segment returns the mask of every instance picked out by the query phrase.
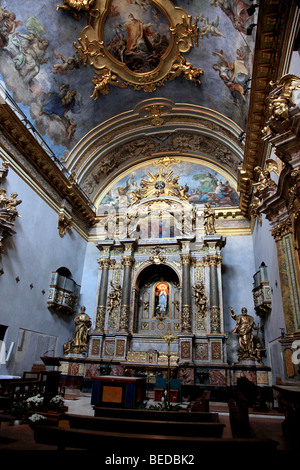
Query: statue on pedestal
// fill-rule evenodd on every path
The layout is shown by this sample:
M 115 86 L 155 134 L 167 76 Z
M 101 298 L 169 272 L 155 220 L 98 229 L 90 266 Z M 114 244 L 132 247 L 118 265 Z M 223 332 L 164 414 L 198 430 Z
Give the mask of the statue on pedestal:
M 205 205 L 204 214 L 204 224 L 205 234 L 208 235 L 214 234 L 216 233 L 215 224 L 215 213 L 213 209 L 211 207 L 210 203 L 207 202 Z
M 22 200 L 17 199 L 18 194 L 14 192 L 8 197 L 6 195 L 6 190 L 1 188 L 0 193 L 0 217 L 10 222 L 14 222 L 16 218 L 17 217 L 21 217 L 18 212 L 16 206 L 22 203 Z
M 254 339 L 253 330 L 258 330 L 258 326 L 256 325 L 252 316 L 247 314 L 247 310 L 244 306 L 241 311 L 243 313 L 240 315 L 236 315 L 231 307 L 229 307 L 230 312 L 233 319 L 236 320 L 236 326 L 232 332 L 239 334 L 239 341 L 240 349 L 238 355 L 239 360 L 256 360 L 261 363 L 261 353 L 254 345 Z
M 81 312 L 75 316 L 74 320 L 76 327 L 75 326 L 74 338 L 73 342 L 74 342 L 73 352 L 85 352 L 87 349 L 88 336 L 88 332 L 92 324 L 90 317 L 85 313 L 86 308 L 83 305 L 81 308 Z
M 81 312 L 75 316 L 74 321 L 76 326 L 75 327 L 74 336 L 73 341 L 70 337 L 68 342 L 64 344 L 63 349 L 64 347 L 64 354 L 75 353 L 82 353 L 87 351 L 88 334 L 89 330 L 92 325 L 91 319 L 85 312 L 86 309 L 83 305 L 81 308 Z

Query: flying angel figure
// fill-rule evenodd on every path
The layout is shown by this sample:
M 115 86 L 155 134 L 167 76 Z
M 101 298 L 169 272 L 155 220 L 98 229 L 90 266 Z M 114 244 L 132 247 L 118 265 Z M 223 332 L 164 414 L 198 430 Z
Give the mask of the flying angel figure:
M 209 22 L 208 18 L 204 17 L 201 13 L 199 16 L 199 21 L 204 22 L 204 23 L 200 28 L 199 36 L 202 38 L 209 35 L 210 34 L 213 36 L 226 38 L 226 36 L 218 29 L 219 23 L 219 16 L 216 16 L 215 20 L 213 20 Z

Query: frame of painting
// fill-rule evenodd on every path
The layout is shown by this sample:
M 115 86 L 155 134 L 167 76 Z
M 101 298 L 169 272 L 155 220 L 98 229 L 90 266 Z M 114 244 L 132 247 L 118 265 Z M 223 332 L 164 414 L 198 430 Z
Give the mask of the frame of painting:
M 192 18 L 182 7 L 175 7 L 170 0 L 151 0 L 135 2 L 127 2 L 123 0 L 95 0 L 87 14 L 88 24 L 84 27 L 78 40 L 80 45 L 74 44 L 80 57 L 84 64 L 88 63 L 93 67 L 96 74 L 93 80 L 95 87 L 91 97 L 98 98 L 98 93 L 108 94 L 110 85 L 124 88 L 129 86 L 149 92 L 154 91 L 157 87 L 162 85 L 168 80 L 173 79 L 181 74 L 188 80 L 192 80 L 195 84 L 201 83 L 199 77 L 203 72 L 201 68 L 193 68 L 191 63 L 187 62 L 182 54 L 188 52 L 194 45 L 198 45 L 198 34 L 197 17 L 192 24 Z M 116 55 L 110 51 L 113 40 L 112 36 L 109 47 L 107 43 L 107 23 L 111 20 L 111 16 L 116 15 L 115 23 L 111 22 L 111 33 L 114 28 L 114 33 L 123 44 L 127 57 L 136 51 L 129 49 L 129 27 L 137 32 L 137 22 L 141 23 L 137 15 L 138 4 L 143 11 L 140 16 L 145 15 L 145 11 L 148 11 L 148 16 L 153 18 L 153 11 L 161 17 L 167 26 L 168 34 L 166 49 L 160 50 L 159 60 L 154 61 L 154 56 L 148 55 L 154 64 L 149 71 L 144 68 L 126 64 L 122 58 L 118 59 Z M 151 46 L 153 46 L 153 38 L 155 31 L 161 24 L 158 20 L 152 27 L 152 33 Z M 131 19 L 136 24 L 127 26 Z M 121 20 L 124 20 L 123 26 L 127 25 L 122 29 Z M 144 38 L 146 29 L 144 26 L 143 32 Z M 127 4 L 126 15 L 124 5 Z M 139 51 L 140 55 L 141 48 L 139 43 Z M 120 13 L 123 6 L 122 15 Z

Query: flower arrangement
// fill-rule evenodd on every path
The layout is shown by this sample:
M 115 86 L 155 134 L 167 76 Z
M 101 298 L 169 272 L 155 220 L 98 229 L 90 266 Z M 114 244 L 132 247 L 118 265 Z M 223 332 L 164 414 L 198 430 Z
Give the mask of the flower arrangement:
M 38 423 L 43 420 L 44 420 L 48 419 L 44 416 L 36 413 L 32 415 L 28 418 L 32 423 Z
M 29 406 L 38 407 L 42 405 L 43 405 L 44 397 L 39 394 L 28 398 L 26 401 Z
M 59 408 L 63 406 L 64 404 L 64 399 L 61 395 L 57 395 L 52 398 L 51 397 L 50 404 L 53 406 Z

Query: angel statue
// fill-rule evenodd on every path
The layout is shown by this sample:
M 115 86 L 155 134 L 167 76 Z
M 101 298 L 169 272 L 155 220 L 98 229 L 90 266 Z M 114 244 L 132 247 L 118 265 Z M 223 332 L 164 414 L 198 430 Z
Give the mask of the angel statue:
M 95 4 L 95 0 L 64 0 L 64 4 L 62 5 L 57 5 L 56 12 L 60 9 L 69 10 L 73 11 L 73 16 L 77 21 L 80 20 L 81 15 L 80 14 L 81 11 L 89 12 Z
M 274 182 L 271 178 L 269 169 L 267 169 L 263 170 L 261 167 L 257 166 L 254 169 L 255 172 L 259 174 L 258 182 L 256 183 L 252 183 L 253 186 L 257 186 L 257 192 L 265 190 L 268 188 L 274 188 L 274 186 L 276 186 L 275 180 Z

